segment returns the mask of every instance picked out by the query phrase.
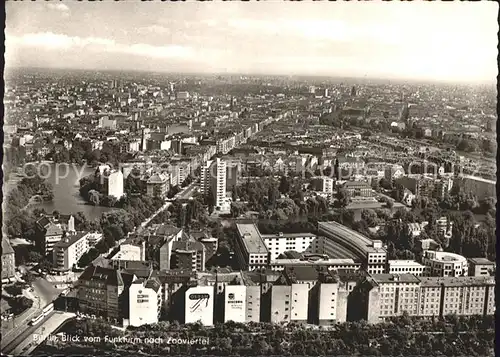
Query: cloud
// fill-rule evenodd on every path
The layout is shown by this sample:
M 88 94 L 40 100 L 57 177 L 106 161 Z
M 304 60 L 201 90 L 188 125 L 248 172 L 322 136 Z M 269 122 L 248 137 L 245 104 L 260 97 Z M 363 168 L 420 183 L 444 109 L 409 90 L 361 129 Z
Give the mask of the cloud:
M 82 38 L 77 36 L 73 37 L 61 34 L 56 34 L 49 32 L 44 33 L 34 33 L 21 36 L 6 36 L 6 43 L 9 48 L 32 48 L 48 50 L 76 50 L 95 51 L 115 53 L 129 54 L 152 58 L 186 58 L 195 56 L 195 50 L 191 47 L 175 45 L 157 46 L 142 43 L 130 44 L 120 44 L 111 39 L 95 37 L 88 37 Z
M 68 6 L 64 4 L 60 3 L 51 3 L 47 4 L 47 6 L 49 9 L 63 12 L 69 12 L 70 10 Z
M 135 45 L 119 47 L 115 51 L 119 52 L 148 57 L 155 58 L 183 58 L 190 57 L 194 54 L 194 50 L 189 47 L 173 45 L 167 46 L 156 46 L 145 44 L 133 44 Z
M 151 26 L 143 27 L 139 28 L 138 31 L 139 33 L 146 34 L 154 33 L 155 34 L 170 34 L 171 32 L 172 31 L 168 28 L 160 25 L 149 25 Z
M 76 37 L 72 37 L 60 34 L 56 34 L 50 32 L 38 33 L 27 34 L 20 37 L 6 35 L 6 41 L 12 45 L 17 45 L 23 47 L 35 47 L 47 49 L 69 49 L 75 47 L 86 47 L 91 45 L 104 46 L 111 46 L 115 44 L 115 41 L 103 38 L 89 37 L 84 38 Z

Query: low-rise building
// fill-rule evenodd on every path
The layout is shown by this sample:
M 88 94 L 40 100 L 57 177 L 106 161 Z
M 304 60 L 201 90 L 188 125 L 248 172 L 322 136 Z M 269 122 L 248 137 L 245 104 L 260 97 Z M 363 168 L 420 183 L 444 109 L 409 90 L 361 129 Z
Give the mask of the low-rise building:
M 328 255 L 307 255 L 300 258 L 284 258 L 272 260 L 269 265 L 270 269 L 274 271 L 282 271 L 286 268 L 297 267 L 305 267 L 324 268 L 328 270 L 336 270 L 340 269 L 353 270 L 359 270 L 361 267 L 361 263 L 356 262 L 352 259 L 333 259 L 328 257 Z
M 425 266 L 413 260 L 388 260 L 387 267 L 387 274 L 412 274 L 416 276 L 422 276 L 425 270 Z
M 485 258 L 468 258 L 469 272 L 468 276 L 489 276 L 495 272 L 496 266 L 495 262 L 493 262 Z
M 346 181 L 342 187 L 346 190 L 350 197 L 373 197 L 374 193 L 372 188 L 367 182 L 359 181 Z

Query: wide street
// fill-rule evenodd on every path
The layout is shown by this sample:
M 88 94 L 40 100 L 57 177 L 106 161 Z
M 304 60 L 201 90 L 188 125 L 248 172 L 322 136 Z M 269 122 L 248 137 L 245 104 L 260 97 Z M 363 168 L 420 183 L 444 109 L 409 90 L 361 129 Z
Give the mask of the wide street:
M 19 355 L 27 355 L 32 351 L 43 341 L 67 320 L 75 317 L 75 314 L 57 311 L 51 313 L 35 326 L 30 326 L 20 333 L 16 335 L 14 339 L 3 347 L 2 345 L 2 354 Z
M 54 288 L 48 281 L 42 278 L 38 278 L 32 283 L 33 291 L 27 290 L 22 291 L 24 295 L 33 301 L 33 306 L 15 318 L 2 324 L 2 336 L 1 347 L 3 352 L 5 346 L 6 346 L 15 338 L 28 329 L 31 319 L 39 315 L 45 306 L 56 298 L 60 292 Z

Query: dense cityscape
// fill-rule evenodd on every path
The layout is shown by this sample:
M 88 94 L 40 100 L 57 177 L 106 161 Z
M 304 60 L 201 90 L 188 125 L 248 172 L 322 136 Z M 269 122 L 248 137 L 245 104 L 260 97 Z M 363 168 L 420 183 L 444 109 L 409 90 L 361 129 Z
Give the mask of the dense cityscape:
M 495 332 L 497 94 L 494 85 L 331 76 L 166 73 L 154 71 L 57 69 L 12 66 L 5 74 L 3 166 L 4 177 L 2 250 L 1 349 L 5 355 L 229 355 L 493 356 Z M 68 6 L 51 9 L 68 13 Z
M 494 92 L 487 88 L 454 89 L 377 83 L 373 84 L 294 78 L 201 76 L 171 77 L 144 73 L 113 79 L 114 73 L 103 73 L 27 70 L 11 73 L 6 90 L 6 178 L 13 188 L 6 195 L 2 277 L 15 283 L 4 287 L 5 314 L 26 309 L 35 313 L 53 300 L 55 309 L 101 319 L 121 327 L 157 324 L 166 321 L 209 326 L 229 321 L 237 323 L 298 323 L 327 327 L 351 321 L 383 322 L 398 317 L 488 316 L 494 314 L 495 209 L 494 152 L 495 139 Z M 68 211 L 57 196 L 70 194 L 86 211 Z M 457 109 L 468 89 L 477 100 Z M 82 177 L 68 185 L 61 184 L 72 170 Z M 416 92 L 423 98 L 448 96 L 448 101 L 414 100 Z M 95 218 L 88 215 L 93 209 L 107 209 Z M 74 192 L 57 192 L 59 187 L 70 187 Z M 457 134 L 456 144 L 444 137 Z

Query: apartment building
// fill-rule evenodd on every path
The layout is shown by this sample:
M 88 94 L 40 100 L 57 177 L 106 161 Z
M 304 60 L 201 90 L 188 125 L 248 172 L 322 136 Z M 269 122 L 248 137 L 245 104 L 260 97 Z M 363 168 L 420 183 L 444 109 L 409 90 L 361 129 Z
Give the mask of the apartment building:
M 146 261 L 146 243 L 144 240 L 140 241 L 133 238 L 128 238 L 120 245 L 118 251 L 110 258 L 112 262 L 115 261 Z
M 90 265 L 85 270 L 79 278 L 77 284 L 77 296 L 79 309 L 82 313 L 104 317 L 109 320 L 119 323 L 128 316 L 128 290 L 134 278 L 132 274 L 116 269 Z
M 314 254 L 316 253 L 323 254 L 323 239 L 312 233 L 283 233 L 281 232 L 277 234 L 262 234 L 260 235 L 270 254 L 271 261 L 276 259 L 283 253 L 287 251 L 295 251 L 301 253 L 305 252 Z
M 201 242 L 195 241 L 190 241 L 182 240 L 173 242 L 171 256 L 171 269 L 177 269 L 199 271 L 204 271 L 206 262 L 205 247 Z
M 158 257 L 160 269 L 162 271 L 171 270 L 171 259 L 173 248 L 174 242 L 179 241 L 183 238 L 185 233 L 182 229 L 175 227 L 169 227 L 164 225 L 154 231 L 151 235 L 158 237 L 160 240 L 160 245 Z M 151 237 L 150 235 L 150 240 L 152 240 Z
M 151 197 L 165 197 L 170 189 L 170 177 L 166 173 L 160 172 L 155 172 L 150 175 L 145 175 L 141 180 L 145 183 L 146 189 L 146 194 Z
M 63 238 L 53 246 L 53 258 L 54 270 L 60 272 L 60 273 L 69 271 L 77 264 L 82 255 L 88 251 L 89 247 L 88 233 L 82 232 L 68 235 Z
M 162 305 L 161 282 L 156 278 L 150 278 L 146 279 L 136 278 L 129 287 L 129 326 L 140 326 L 146 324 L 151 324 L 158 323 L 161 313 Z
M 319 270 L 309 267 L 286 268 L 279 279 L 273 285 L 271 289 L 271 311 L 270 321 L 276 323 L 287 322 L 313 323 L 323 325 L 331 325 L 339 322 L 346 321 L 347 311 L 347 297 L 348 295 L 347 284 L 340 282 L 339 278 L 331 271 L 323 270 Z
M 269 252 L 255 224 L 237 224 L 238 237 L 236 241 L 237 243 L 236 252 L 240 265 L 243 270 L 253 270 L 267 267 L 269 260 Z
M 204 195 L 208 195 L 210 191 L 214 197 L 215 207 L 218 210 L 227 210 L 228 203 L 226 197 L 227 186 L 226 184 L 227 174 L 226 172 L 227 168 L 226 161 L 219 158 L 215 160 L 206 162 L 201 169 L 201 182 L 200 187 L 201 191 Z
M 119 170 L 114 171 L 107 171 L 104 176 L 104 186 L 105 190 L 104 194 L 106 195 L 115 197 L 116 199 L 120 199 L 124 194 L 124 180 L 123 173 Z
M 212 326 L 214 323 L 214 286 L 197 286 L 195 287 L 190 287 L 185 293 L 185 323 L 194 323 L 199 322 L 205 326 Z
M 8 239 L 2 236 L 2 263 L 1 278 L 2 282 L 7 281 L 15 277 L 15 253 Z
M 369 323 L 377 323 L 391 317 L 400 315 L 405 312 L 412 316 L 423 317 L 436 317 L 454 314 L 461 316 L 484 315 L 492 315 L 495 311 L 495 300 L 494 296 L 495 282 L 494 277 L 481 276 L 477 277 L 417 277 L 411 274 L 394 275 L 390 274 L 376 274 L 370 276 L 355 289 L 355 297 L 361 313 L 358 317 L 366 319 Z
M 462 276 L 468 276 L 468 263 L 466 258 L 460 255 L 453 253 L 441 251 L 434 251 L 428 250 L 423 252 L 422 260 L 422 264 L 425 265 L 424 276 L 444 277 L 451 276 L 457 277 Z
M 232 321 L 234 322 L 245 323 L 247 319 L 247 287 L 244 285 L 226 285 L 224 293 L 224 322 Z M 250 305 L 253 305 L 253 301 L 250 301 Z

